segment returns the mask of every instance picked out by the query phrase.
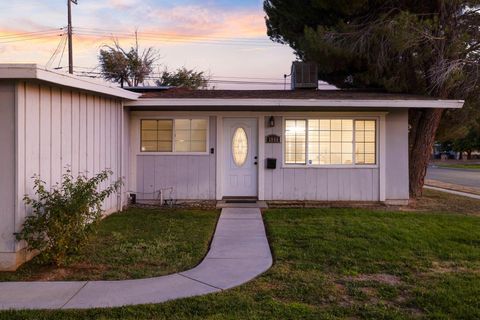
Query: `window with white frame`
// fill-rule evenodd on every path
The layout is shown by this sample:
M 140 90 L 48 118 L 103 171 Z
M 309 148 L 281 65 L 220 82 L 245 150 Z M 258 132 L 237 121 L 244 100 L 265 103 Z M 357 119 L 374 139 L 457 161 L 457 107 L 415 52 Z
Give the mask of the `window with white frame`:
M 141 152 L 156 152 L 189 153 L 200 153 L 207 152 L 208 119 L 147 119 L 141 120 Z
M 302 165 L 311 166 L 334 165 L 376 165 L 376 120 L 366 119 L 311 119 L 289 119 L 285 120 L 285 139 L 284 152 L 286 165 Z

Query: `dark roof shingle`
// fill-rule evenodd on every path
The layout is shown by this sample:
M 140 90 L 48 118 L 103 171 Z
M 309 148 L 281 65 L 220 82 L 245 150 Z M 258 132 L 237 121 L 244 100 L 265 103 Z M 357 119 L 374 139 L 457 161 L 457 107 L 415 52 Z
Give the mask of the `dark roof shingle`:
M 415 95 L 390 93 L 373 92 L 353 90 L 262 90 L 188 90 L 180 89 L 174 89 L 154 91 L 147 92 L 142 95 L 140 99 L 150 99 L 154 98 L 161 99 L 316 99 L 323 100 L 327 99 L 356 100 L 435 100 L 435 98 Z

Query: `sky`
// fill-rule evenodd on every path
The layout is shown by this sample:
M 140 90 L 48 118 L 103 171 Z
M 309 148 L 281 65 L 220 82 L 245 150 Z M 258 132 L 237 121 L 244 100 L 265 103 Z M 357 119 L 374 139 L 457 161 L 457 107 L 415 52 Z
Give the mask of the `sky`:
M 140 48 L 154 47 L 160 56 L 155 72 L 159 72 L 165 68 L 172 70 L 182 67 L 203 71 L 210 75 L 213 84 L 219 89 L 283 89 L 283 74 L 290 74 L 290 66 L 295 57 L 293 51 L 287 46 L 274 43 L 267 38 L 262 0 L 209 0 L 205 1 L 191 0 L 168 1 L 164 0 L 78 0 L 78 5 L 73 5 L 74 55 L 74 64 L 76 72 L 91 72 L 98 64 L 98 52 L 103 45 L 112 44 L 112 39 L 117 38 L 122 46 L 128 47 L 134 43 L 133 32 L 138 29 Z M 7 1 L 0 1 L 0 63 L 34 63 L 51 68 L 63 67 L 64 72 L 68 63 L 62 27 L 67 25 L 66 0 L 37 0 Z

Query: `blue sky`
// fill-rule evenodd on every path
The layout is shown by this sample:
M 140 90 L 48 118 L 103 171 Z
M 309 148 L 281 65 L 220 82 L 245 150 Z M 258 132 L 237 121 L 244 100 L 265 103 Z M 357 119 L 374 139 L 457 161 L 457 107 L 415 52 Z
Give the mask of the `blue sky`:
M 133 44 L 132 33 L 137 28 L 139 33 L 141 47 L 154 47 L 160 53 L 159 70 L 164 68 L 175 69 L 183 66 L 209 72 L 214 78 L 222 77 L 226 79 L 251 78 L 282 79 L 284 73 L 289 73 L 290 62 L 295 58 L 290 48 L 273 43 L 267 38 L 261 1 L 252 0 L 238 1 L 216 0 L 203 1 L 191 0 L 168 1 L 162 0 L 78 0 L 79 4 L 73 8 L 73 22 L 75 34 L 74 50 L 75 64 L 81 70 L 88 70 L 96 66 L 98 52 L 102 45 L 111 43 L 113 37 L 117 38 L 124 47 Z M 60 47 L 50 67 L 66 66 L 66 53 L 60 61 L 63 44 L 59 35 L 63 31 L 57 30 L 66 25 L 66 0 L 24 0 L 0 3 L 0 63 L 11 62 L 33 62 L 43 65 L 47 63 L 57 47 Z M 18 36 L 19 33 L 45 31 L 45 33 Z

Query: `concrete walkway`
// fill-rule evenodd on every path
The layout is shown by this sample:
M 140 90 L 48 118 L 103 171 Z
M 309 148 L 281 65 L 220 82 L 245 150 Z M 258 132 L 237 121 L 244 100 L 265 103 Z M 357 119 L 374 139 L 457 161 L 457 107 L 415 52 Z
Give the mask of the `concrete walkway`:
M 6 282 L 0 283 L 0 309 L 73 309 L 115 307 L 140 304 L 160 303 L 169 300 L 207 294 L 217 292 L 237 286 L 249 281 L 271 268 L 272 258 L 260 210 L 256 208 L 227 208 L 222 211 L 209 252 L 203 261 L 196 267 L 190 270 L 176 274 L 153 278 L 136 280 L 112 281 L 37 282 Z
M 443 188 L 436 187 L 427 185 L 425 185 L 424 188 L 434 190 L 448 193 L 452 194 L 466 197 L 480 200 L 480 195 L 469 193 L 459 191 Z

